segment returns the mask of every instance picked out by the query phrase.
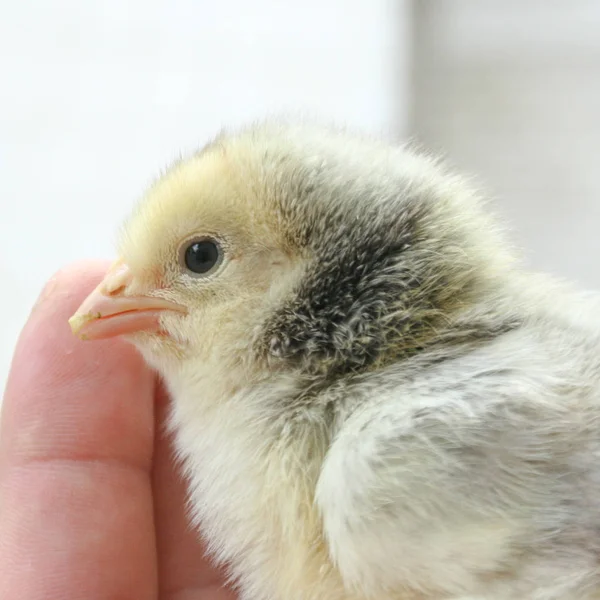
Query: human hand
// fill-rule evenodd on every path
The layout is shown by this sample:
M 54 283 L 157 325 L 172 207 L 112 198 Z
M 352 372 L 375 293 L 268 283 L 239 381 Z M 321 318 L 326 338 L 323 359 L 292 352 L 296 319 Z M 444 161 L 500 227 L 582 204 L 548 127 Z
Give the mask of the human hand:
M 118 339 L 86 344 L 74 338 L 66 321 L 102 276 L 109 264 L 102 262 L 84 262 L 64 270 L 49 282 L 32 312 L 18 342 L 4 398 L 0 426 L 0 599 L 9 600 L 121 599 L 126 600 L 233 600 L 234 595 L 222 587 L 220 576 L 209 565 L 194 532 L 189 529 L 184 509 L 185 491 L 172 460 L 170 444 L 163 427 L 166 396 L 133 347 Z

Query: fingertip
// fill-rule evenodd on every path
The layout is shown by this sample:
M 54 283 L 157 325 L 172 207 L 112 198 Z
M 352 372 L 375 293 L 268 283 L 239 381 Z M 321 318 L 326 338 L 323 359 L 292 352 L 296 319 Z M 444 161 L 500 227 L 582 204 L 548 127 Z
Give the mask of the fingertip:
M 80 261 L 57 271 L 45 285 L 19 338 L 7 384 L 0 423 L 0 564 L 12 566 L 0 572 L 0 596 L 20 599 L 24 588 L 33 596 L 43 598 L 99 597 L 101 588 L 112 597 L 131 597 L 132 589 L 154 590 L 156 565 L 150 477 L 154 431 L 154 376 L 132 346 L 118 339 L 89 343 L 83 342 L 72 334 L 67 321 L 86 295 L 95 287 L 108 268 L 109 261 Z M 113 574 L 107 581 L 101 574 L 108 572 Z
M 68 320 L 88 293 L 97 285 L 110 265 L 110 261 L 90 260 L 76 262 L 57 271 L 47 282 L 19 338 L 8 378 L 2 409 L 0 442 L 4 453 L 9 452 L 12 457 L 31 458 L 36 454 L 50 455 L 59 452 L 74 458 L 112 452 L 114 458 L 148 465 L 152 438 L 154 377 L 134 348 L 122 340 L 114 339 L 97 342 L 84 342 L 72 334 Z

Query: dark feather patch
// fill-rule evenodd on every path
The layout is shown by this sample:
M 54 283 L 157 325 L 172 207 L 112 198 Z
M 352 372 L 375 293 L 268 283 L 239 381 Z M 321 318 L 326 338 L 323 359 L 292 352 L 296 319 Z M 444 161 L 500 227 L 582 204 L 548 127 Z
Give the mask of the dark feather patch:
M 306 156 L 300 150 L 298 154 L 272 156 L 261 165 L 266 197 L 275 198 L 275 206 L 286 244 L 309 264 L 302 280 L 287 300 L 264 324 L 258 344 L 259 354 L 285 362 L 309 375 L 328 378 L 342 374 L 355 373 L 413 355 L 432 342 L 449 323 L 451 315 L 469 305 L 479 282 L 481 264 L 477 248 L 470 247 L 458 214 L 449 209 L 441 188 L 427 180 L 410 178 L 391 167 L 376 172 L 361 163 L 346 164 L 342 159 L 325 153 Z
M 309 373 L 335 374 L 359 371 L 372 365 L 385 353 L 390 353 L 402 338 L 417 337 L 428 328 L 436 313 L 436 292 L 427 288 L 432 283 L 428 263 L 418 259 L 423 243 L 421 225 L 426 217 L 424 204 L 411 204 L 408 200 L 402 213 L 384 218 L 381 213 L 365 214 L 353 223 L 346 220 L 348 215 L 329 215 L 311 227 L 306 239 L 313 257 L 311 266 L 293 297 L 273 316 L 265 330 L 269 351 L 273 356 L 296 363 Z M 439 285 L 441 273 L 437 273 L 435 283 Z

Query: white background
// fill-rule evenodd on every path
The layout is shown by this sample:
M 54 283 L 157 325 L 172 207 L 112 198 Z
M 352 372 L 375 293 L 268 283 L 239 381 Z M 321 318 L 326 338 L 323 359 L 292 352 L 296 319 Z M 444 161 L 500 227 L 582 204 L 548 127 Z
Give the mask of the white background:
M 113 257 L 113 237 L 119 222 L 155 174 L 182 150 L 195 149 L 220 128 L 271 112 L 304 111 L 395 137 L 413 135 L 446 155 L 466 172 L 477 174 L 497 200 L 499 209 L 508 218 L 533 265 L 576 280 L 589 287 L 600 287 L 598 224 L 600 220 L 600 117 L 600 4 L 591 0 L 556 2 L 544 0 L 332 0 L 277 1 L 127 0 L 0 0 L 0 390 L 4 383 L 16 337 L 43 283 L 59 266 L 82 257 Z

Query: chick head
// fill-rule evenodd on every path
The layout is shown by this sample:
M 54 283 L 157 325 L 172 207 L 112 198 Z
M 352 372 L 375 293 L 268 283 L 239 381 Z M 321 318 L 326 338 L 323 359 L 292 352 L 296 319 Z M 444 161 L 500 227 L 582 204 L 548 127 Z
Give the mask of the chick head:
M 429 157 L 335 129 L 309 125 L 266 122 L 229 134 L 223 133 L 196 154 L 175 164 L 153 184 L 123 227 L 119 245 L 119 258 L 102 282 L 71 319 L 72 330 L 87 339 L 124 335 L 140 349 L 148 361 L 164 371 L 188 361 L 220 362 L 234 366 L 245 365 L 251 374 L 289 368 L 313 377 L 360 371 L 397 359 L 427 344 L 460 312 L 492 290 L 512 259 L 505 243 L 463 180 L 450 174 Z

